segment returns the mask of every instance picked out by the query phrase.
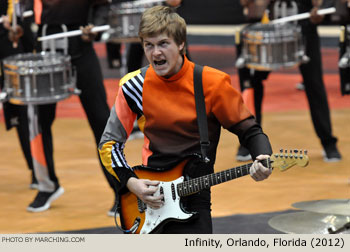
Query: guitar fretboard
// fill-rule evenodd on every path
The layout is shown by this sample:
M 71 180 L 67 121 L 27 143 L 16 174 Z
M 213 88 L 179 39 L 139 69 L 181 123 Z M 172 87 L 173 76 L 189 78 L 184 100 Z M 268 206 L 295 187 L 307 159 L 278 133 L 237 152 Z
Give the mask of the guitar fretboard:
M 210 174 L 196 178 L 185 181 L 181 183 L 177 184 L 177 191 L 179 196 L 186 196 L 200 191 L 204 189 L 210 188 L 212 186 L 225 182 L 244 176 L 248 175 L 250 168 L 253 163 L 250 163 L 219 172 Z M 268 161 L 264 160 L 262 162 L 264 166 L 271 163 L 268 158 Z M 197 168 L 200 169 L 200 167 Z

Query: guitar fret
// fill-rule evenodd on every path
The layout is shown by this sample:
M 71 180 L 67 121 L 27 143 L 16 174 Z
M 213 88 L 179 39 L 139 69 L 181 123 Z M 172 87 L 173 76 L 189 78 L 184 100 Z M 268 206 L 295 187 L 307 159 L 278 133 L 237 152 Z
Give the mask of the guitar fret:
M 231 175 L 230 171 L 226 171 L 226 176 L 227 180 L 226 181 L 230 180 L 231 179 Z
M 201 182 L 200 178 L 198 178 L 196 179 L 197 183 L 197 189 L 198 191 L 202 190 L 201 183 Z
M 220 177 L 221 183 L 226 181 L 226 179 L 225 175 L 223 171 L 220 172 Z
M 197 179 L 196 177 L 193 181 L 192 185 L 193 187 L 193 192 L 197 192 L 198 191 L 197 184 Z
M 236 170 L 236 178 L 242 177 L 241 176 L 241 171 L 239 166 Z
M 186 180 L 184 183 L 184 192 L 187 196 L 188 192 L 188 185 L 186 184 L 188 184 Z
M 204 179 L 206 178 L 202 177 L 201 176 L 200 181 L 201 185 L 203 189 L 205 188 L 205 184 Z
M 243 174 L 244 176 L 249 174 L 250 166 L 251 165 L 247 165 L 244 167 L 245 169 L 243 172 Z
M 205 188 L 208 188 L 210 184 L 209 183 L 209 178 L 207 175 L 204 180 L 205 186 Z
M 227 176 L 227 171 L 225 171 L 224 170 L 223 175 L 225 178 L 225 182 L 229 180 L 229 178 Z
M 188 183 L 188 190 L 191 195 L 193 192 L 193 187 L 191 182 L 189 180 Z
M 197 178 L 195 178 L 192 182 L 192 192 L 197 192 L 198 191 L 197 184 Z
M 188 184 L 188 190 L 191 195 L 193 193 L 192 186 L 190 182 L 186 183 Z
M 187 193 L 190 194 L 191 194 L 191 189 L 189 185 L 189 183 L 187 180 L 186 185 Z
M 186 181 L 183 186 L 183 189 L 184 195 L 187 195 L 187 190 Z

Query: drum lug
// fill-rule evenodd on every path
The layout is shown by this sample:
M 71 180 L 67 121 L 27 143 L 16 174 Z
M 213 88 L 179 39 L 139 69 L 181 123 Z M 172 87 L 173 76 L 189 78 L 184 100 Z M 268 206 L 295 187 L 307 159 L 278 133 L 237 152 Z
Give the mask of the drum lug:
M 75 95 L 80 95 L 81 94 L 81 90 L 76 88 L 75 88 L 71 90 L 70 89 L 70 93 L 74 94 Z
M 349 61 L 350 57 L 350 53 L 346 53 L 339 61 L 338 66 L 343 69 L 349 67 L 349 63 L 350 63 Z
M 310 58 L 306 55 L 305 54 L 301 56 L 301 64 L 305 64 L 309 62 L 310 60 Z
M 0 92 L 0 102 L 6 102 L 8 99 L 8 94 L 5 92 Z
M 236 61 L 235 66 L 236 64 L 236 67 L 240 69 L 244 67 L 246 62 L 245 63 L 245 59 L 243 57 L 239 57 Z

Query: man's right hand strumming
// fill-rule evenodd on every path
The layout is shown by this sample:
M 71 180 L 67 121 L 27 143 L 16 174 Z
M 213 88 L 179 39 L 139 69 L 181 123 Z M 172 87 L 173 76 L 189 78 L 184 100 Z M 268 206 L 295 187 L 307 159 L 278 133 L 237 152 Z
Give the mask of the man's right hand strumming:
M 154 196 L 154 194 L 158 189 L 159 181 L 150 180 L 146 179 L 140 179 L 133 177 L 132 177 L 127 181 L 127 186 L 130 192 L 134 193 L 137 197 L 152 208 L 157 209 L 163 206 L 163 201 L 164 195 Z

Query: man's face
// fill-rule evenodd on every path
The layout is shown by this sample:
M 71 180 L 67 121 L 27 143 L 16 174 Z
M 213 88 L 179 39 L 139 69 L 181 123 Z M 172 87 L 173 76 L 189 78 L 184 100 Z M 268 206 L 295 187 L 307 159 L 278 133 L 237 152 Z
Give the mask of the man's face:
M 180 52 L 184 47 L 184 43 L 177 45 L 173 39 L 169 37 L 165 34 L 161 34 L 153 37 L 147 37 L 143 39 L 143 45 L 145 53 L 147 59 L 154 69 L 157 75 L 168 78 L 176 74 L 180 70 L 182 66 L 183 60 L 182 56 Z

